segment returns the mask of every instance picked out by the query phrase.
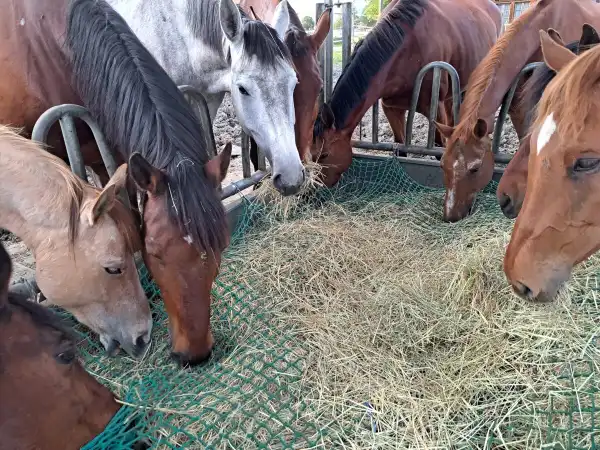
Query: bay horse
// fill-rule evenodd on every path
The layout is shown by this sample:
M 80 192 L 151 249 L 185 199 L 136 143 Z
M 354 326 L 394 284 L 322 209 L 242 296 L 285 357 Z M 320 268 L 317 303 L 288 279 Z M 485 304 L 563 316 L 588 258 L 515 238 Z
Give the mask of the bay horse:
M 504 271 L 515 292 L 526 300 L 547 301 L 554 299 L 561 285 L 568 280 L 574 266 L 586 259 L 600 248 L 600 177 L 600 130 L 597 125 L 600 114 L 600 45 L 577 56 L 551 38 L 545 31 L 540 31 L 544 62 L 558 74 L 547 87 L 540 102 L 531 135 L 529 166 L 525 198 L 520 213 L 517 217 L 504 260 Z
M 514 219 L 519 213 L 525 194 L 527 179 L 528 162 L 530 151 L 530 140 L 528 134 L 522 140 L 516 153 L 505 169 L 497 188 L 497 198 L 503 213 L 507 218 Z M 524 85 L 520 97 L 515 100 L 527 114 L 533 113 L 546 87 L 555 76 L 556 72 L 544 63 L 535 69 L 531 76 Z M 567 45 L 566 48 L 577 55 L 600 43 L 600 38 L 595 30 L 589 24 L 584 24 L 581 38 Z
M 462 84 L 468 79 L 471 72 L 492 46 L 500 31 L 501 19 L 498 7 L 491 0 L 395 0 L 390 3 L 376 25 L 355 49 L 350 62 L 344 69 L 334 89 L 331 100 L 323 106 L 315 125 L 315 140 L 312 151 L 313 158 L 323 165 L 323 184 L 333 186 L 352 163 L 351 135 L 366 111 L 381 97 L 384 112 L 394 133 L 395 142 L 404 142 L 405 113 L 410 107 L 412 92 L 416 75 L 423 66 L 434 61 L 446 61 L 457 69 Z M 444 71 L 441 80 L 438 120 L 447 125 L 451 120 L 450 108 L 451 100 L 450 79 Z M 429 113 L 433 74 L 428 74 L 424 80 L 417 111 L 425 115 Z
M 96 189 L 74 175 L 64 161 L 40 148 L 36 143 L 21 136 L 5 126 L 0 126 L 0 171 L 2 178 L 0 185 L 0 226 L 20 237 L 34 255 L 36 263 L 36 280 L 48 303 L 60 306 L 70 312 L 82 323 L 96 333 L 110 355 L 120 346 L 133 357 L 142 355 L 150 342 L 152 319 L 148 302 L 142 287 L 134 260 L 134 252 L 141 249 L 140 235 L 133 214 L 117 197 L 118 192 L 124 187 L 127 175 L 127 165 L 120 166 L 103 190 Z
M 542 61 L 538 35 L 540 29 L 555 29 L 566 43 L 579 39 L 583 23 L 588 23 L 595 27 L 600 26 L 600 5 L 593 0 L 540 0 L 535 2 L 508 27 L 495 45 L 474 71 L 468 83 L 464 100 L 461 106 L 458 125 L 454 128 L 443 127 L 442 131 L 448 140 L 442 163 L 445 187 L 444 220 L 451 222 L 461 220 L 469 214 L 473 206 L 476 194 L 492 180 L 494 162 L 489 135 L 493 131 L 494 117 L 512 83 L 527 63 Z M 510 112 L 515 131 L 521 140 L 527 132 L 526 113 L 514 104 Z
M 185 365 L 206 361 L 211 353 L 213 340 L 210 330 L 210 292 L 220 264 L 221 254 L 229 242 L 228 225 L 218 189 L 228 167 L 230 154 L 224 151 L 210 161 L 205 138 L 192 109 L 176 85 L 141 43 L 121 16 L 102 0 L 0 0 L 2 11 L 0 18 L 0 60 L 3 64 L 0 74 L 0 122 L 24 128 L 29 134 L 37 118 L 51 106 L 68 103 L 86 106 L 100 125 L 119 162 L 128 162 L 128 172 L 143 195 L 142 228 L 144 260 L 161 291 L 169 319 L 173 357 Z M 88 129 L 83 125 L 80 135 L 85 165 L 100 159 Z M 52 152 L 65 154 L 60 145 L 60 129 L 56 127 L 49 141 Z
M 64 325 L 53 311 L 29 300 L 25 296 L 9 292 L 9 282 L 11 274 L 11 259 L 0 242 L 0 437 L 0 450 L 31 449 L 62 450 L 79 449 L 103 431 L 120 407 L 111 392 L 86 372 L 76 358 L 75 334 Z
M 295 130 L 296 144 L 302 162 L 310 158 L 313 139 L 313 126 L 318 114 L 318 97 L 323 85 L 318 58 L 318 52 L 325 40 L 329 32 L 331 24 L 331 8 L 327 8 L 318 19 L 313 33 L 308 34 L 304 28 L 296 12 L 290 4 L 288 6 L 290 21 L 289 26 L 284 35 L 284 42 L 290 53 L 297 73 L 298 81 L 294 91 Z M 280 0 L 241 0 L 239 4 L 246 11 L 252 11 L 256 20 L 271 21 Z M 251 139 L 251 159 L 255 169 L 258 169 L 258 150 L 255 142 Z
M 293 94 L 298 81 L 289 51 L 282 41 L 290 22 L 287 0 L 278 3 L 269 25 L 251 18 L 231 0 L 108 0 L 177 85 L 190 85 L 200 90 L 206 99 L 213 120 L 226 92 L 230 92 L 236 115 L 243 129 L 264 152 L 271 166 L 273 186 L 283 195 L 291 195 L 297 192 L 304 183 L 305 171 L 295 143 Z

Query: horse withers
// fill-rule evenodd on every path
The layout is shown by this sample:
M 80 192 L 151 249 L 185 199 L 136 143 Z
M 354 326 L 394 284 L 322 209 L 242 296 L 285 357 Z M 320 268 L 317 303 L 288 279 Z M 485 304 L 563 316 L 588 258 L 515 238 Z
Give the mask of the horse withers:
M 127 165 L 122 165 L 102 191 L 90 186 L 74 175 L 63 161 L 38 147 L 35 143 L 20 136 L 7 127 L 0 126 L 0 169 L 3 181 L 0 185 L 0 226 L 17 235 L 34 254 L 36 262 L 36 281 L 48 302 L 62 307 L 72 313 L 77 319 L 99 335 L 100 340 L 108 352 L 113 353 L 119 345 L 132 356 L 140 356 L 149 345 L 152 322 L 148 301 L 142 288 L 134 260 L 134 252 L 141 249 L 140 237 L 133 214 L 117 198 L 118 191 L 125 185 Z
M 495 115 L 511 85 L 525 65 L 542 59 L 540 49 L 538 35 L 539 30 L 552 28 L 560 33 L 566 43 L 579 39 L 583 23 L 589 23 L 596 27 L 600 26 L 600 5 L 592 0 L 542 0 L 533 3 L 524 13 L 511 23 L 495 45 L 477 67 L 469 79 L 464 100 L 461 106 L 459 124 L 453 129 L 445 129 L 444 133 L 447 137 L 447 144 L 442 163 L 445 184 L 444 219 L 450 222 L 458 221 L 469 215 L 474 205 L 476 194 L 488 185 L 493 176 L 494 162 L 489 134 L 493 132 Z M 522 139 L 527 133 L 527 113 L 517 104 L 513 104 L 509 112 L 518 137 Z M 522 83 L 517 89 L 522 89 Z
M 506 168 L 498 185 L 497 192 L 498 201 L 503 213 L 507 218 L 514 219 L 519 214 L 525 194 L 527 181 L 528 165 L 530 150 L 530 139 L 528 134 L 521 142 L 519 148 Z M 523 105 L 522 109 L 528 114 L 533 114 L 546 87 L 555 76 L 556 72 L 544 63 L 535 69 L 531 77 L 524 85 L 520 97 L 516 100 Z M 600 38 L 594 28 L 588 24 L 584 24 L 580 40 L 567 44 L 566 48 L 577 55 L 600 43 Z M 558 33 L 554 31 L 554 36 L 559 39 L 559 43 L 563 44 Z
M 11 260 L 4 246 L 0 243 L 0 444 L 0 450 L 31 449 L 60 450 L 77 450 L 101 433 L 120 408 L 112 393 L 83 369 L 76 356 L 76 339 L 74 333 L 66 328 L 57 315 L 49 309 L 28 300 L 25 296 L 9 293 L 9 283 L 11 272 Z
M 228 225 L 218 189 L 228 165 L 230 154 L 223 152 L 211 160 L 208 145 L 197 117 L 179 89 L 139 40 L 121 16 L 102 0 L 0 0 L 0 30 L 0 58 L 4 63 L 0 76 L 0 123 L 10 123 L 30 133 L 37 119 L 49 108 L 58 104 L 71 103 L 86 106 L 100 126 L 119 163 L 129 162 L 128 169 L 143 195 L 142 235 L 144 259 L 159 287 L 169 316 L 173 356 L 185 365 L 205 361 L 211 354 L 213 343 L 209 322 L 212 284 L 218 271 L 221 255 L 229 241 Z M 77 130 L 80 138 L 85 165 L 100 159 L 89 129 L 78 122 Z M 49 136 L 50 151 L 65 156 L 59 127 L 55 126 Z M 158 35 L 167 30 L 159 28 Z
M 531 135 L 529 166 L 525 198 L 520 213 L 517 218 L 504 260 L 504 271 L 515 292 L 527 300 L 548 301 L 555 297 L 562 283 L 568 280 L 574 266 L 587 258 L 600 248 L 600 177 L 600 129 L 597 125 L 600 114 L 600 46 L 594 47 L 578 57 L 543 31 L 540 35 L 545 63 L 558 74 L 547 87 L 540 102 Z
M 121 14 L 136 35 L 177 85 L 190 85 L 200 90 L 207 100 L 211 118 L 213 120 L 226 92 L 230 92 L 236 116 L 244 130 L 264 152 L 271 166 L 273 186 L 283 195 L 291 195 L 297 192 L 304 183 L 305 171 L 296 146 L 294 128 L 294 90 L 298 81 L 289 51 L 283 42 L 290 20 L 287 0 L 278 3 L 269 24 L 251 18 L 231 0 L 109 0 L 110 4 Z
M 479 61 L 485 56 L 496 40 L 501 26 L 501 18 L 499 8 L 490 0 L 397 0 L 391 2 L 376 25 L 354 50 L 350 62 L 344 69 L 334 89 L 331 100 L 323 106 L 314 128 L 315 137 L 312 152 L 313 158 L 323 165 L 322 180 L 328 186 L 335 185 L 352 162 L 352 151 L 351 140 L 353 132 L 368 109 L 381 97 L 383 109 L 393 131 L 396 142 L 404 143 L 405 116 L 410 107 L 415 78 L 422 67 L 431 62 L 444 60 L 455 67 L 462 83 L 466 82 Z M 438 121 L 447 125 L 451 124 L 452 95 L 449 76 L 442 72 L 439 96 Z M 433 76 L 429 73 L 424 80 L 416 111 L 428 116 L 430 107 Z M 437 143 L 442 143 L 439 134 Z

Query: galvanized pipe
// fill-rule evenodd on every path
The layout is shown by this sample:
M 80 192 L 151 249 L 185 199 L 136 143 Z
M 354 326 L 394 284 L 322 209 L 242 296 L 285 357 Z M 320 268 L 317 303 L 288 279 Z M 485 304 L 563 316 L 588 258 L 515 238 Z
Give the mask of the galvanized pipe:
M 258 184 L 262 180 L 269 174 L 263 171 L 255 171 L 250 177 L 242 179 L 234 182 L 223 188 L 221 196 L 222 200 L 232 196 L 252 186 Z
M 441 79 L 441 69 L 438 67 L 434 67 L 433 72 L 432 90 L 431 94 L 430 105 L 430 109 L 428 119 L 429 124 L 428 129 L 427 148 L 433 148 L 435 139 L 436 129 L 435 122 L 437 118 L 438 113 L 439 99 L 439 95 Z
M 342 67 L 346 67 L 346 66 L 350 59 L 352 48 L 352 5 L 351 1 L 346 3 L 341 4 L 342 10 Z
M 200 122 L 201 128 L 203 132 L 208 134 L 208 140 L 206 141 L 210 158 L 216 157 L 217 153 L 216 142 L 209 109 L 205 98 L 202 92 L 198 89 L 189 85 L 183 85 L 178 87 L 179 89 L 190 104 Z

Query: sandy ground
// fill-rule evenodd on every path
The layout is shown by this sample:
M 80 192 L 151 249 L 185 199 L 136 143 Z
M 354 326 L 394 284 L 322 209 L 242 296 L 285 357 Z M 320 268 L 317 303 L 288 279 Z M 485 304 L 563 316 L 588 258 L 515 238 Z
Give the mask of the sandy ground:
M 222 186 L 225 186 L 243 178 L 240 143 L 241 129 L 237 122 L 229 95 L 227 95 L 217 115 L 214 125 L 214 132 L 218 151 L 230 140 L 234 145 L 233 157 L 228 174 Z M 13 258 L 14 264 L 13 283 L 21 279 L 34 276 L 35 262 L 33 256 L 21 241 L 11 234 L 4 233 L 0 235 L 0 240 L 4 242 Z M 518 147 L 518 139 L 509 119 L 504 128 L 500 151 L 514 153 Z M 413 144 L 426 145 L 428 123 L 425 117 L 417 114 L 413 130 Z M 370 109 L 363 119 L 361 124 L 354 133 L 354 139 L 371 141 L 372 114 Z M 383 113 L 380 108 L 379 119 L 379 142 L 393 142 L 393 133 Z M 226 204 L 251 191 L 251 187 L 242 193 L 225 200 Z M 341 69 L 334 71 L 334 81 L 340 76 Z

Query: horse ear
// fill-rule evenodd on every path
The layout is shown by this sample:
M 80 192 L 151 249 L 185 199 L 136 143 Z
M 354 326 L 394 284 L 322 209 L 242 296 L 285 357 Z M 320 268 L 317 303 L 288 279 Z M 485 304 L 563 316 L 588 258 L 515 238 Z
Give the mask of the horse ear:
M 250 11 L 253 18 L 253 20 L 259 21 L 263 21 L 261 19 L 256 13 L 253 7 L 254 6 L 250 6 Z
M 12 264 L 10 256 L 1 242 L 0 244 L 0 309 L 7 303 L 8 299 L 8 294 L 10 278 L 12 273 Z
M 218 188 L 226 176 L 230 164 L 232 151 L 232 143 L 228 142 L 220 153 L 205 164 L 204 169 L 206 176 L 213 182 L 215 187 Z
M 116 171 L 103 189 L 98 197 L 95 201 L 91 209 L 88 214 L 88 221 L 90 226 L 93 226 L 101 216 L 111 210 L 114 206 L 117 200 L 117 193 L 126 186 L 127 176 L 127 164 L 122 164 Z
M 600 43 L 600 38 L 596 30 L 590 25 L 586 23 L 582 28 L 582 34 L 578 44 L 578 55 L 580 52 L 582 47 L 588 47 L 596 45 Z
M 549 28 L 547 31 L 548 35 L 557 43 L 561 45 L 566 47 L 566 46 L 560 35 L 560 33 L 556 30 L 552 28 Z
M 435 125 L 440 134 L 447 139 L 449 139 L 452 135 L 454 131 L 454 127 L 449 126 L 435 121 Z
M 488 133 L 488 128 L 487 123 L 484 119 L 479 118 L 474 126 L 473 133 L 474 136 L 479 139 L 483 139 Z
M 564 67 L 574 59 L 576 58 L 576 55 L 563 46 L 558 43 L 549 36 L 544 30 L 540 30 L 540 38 L 542 51 L 545 63 L 550 68 L 556 72 L 560 71 Z
M 164 178 L 163 174 L 144 159 L 140 154 L 136 152 L 131 155 L 129 159 L 129 172 L 132 178 L 139 189 L 154 195 L 158 195 L 163 191 L 164 183 Z
M 283 41 L 285 37 L 285 34 L 289 27 L 290 22 L 290 18 L 288 4 L 288 0 L 282 0 L 277 6 L 274 12 L 271 25 L 277 33 L 281 41 Z
M 315 27 L 315 31 L 313 33 L 310 37 L 315 52 L 319 50 L 326 38 L 330 30 L 331 24 L 331 14 L 333 8 L 329 7 L 322 13 Z
M 321 108 L 320 117 L 321 115 L 321 120 L 325 129 L 330 129 L 334 127 L 335 123 L 335 116 L 332 109 L 328 103 L 324 103 Z
M 230 42 L 235 43 L 239 42 L 241 39 L 243 34 L 241 14 L 236 4 L 231 0 L 220 0 L 220 19 L 222 31 Z

